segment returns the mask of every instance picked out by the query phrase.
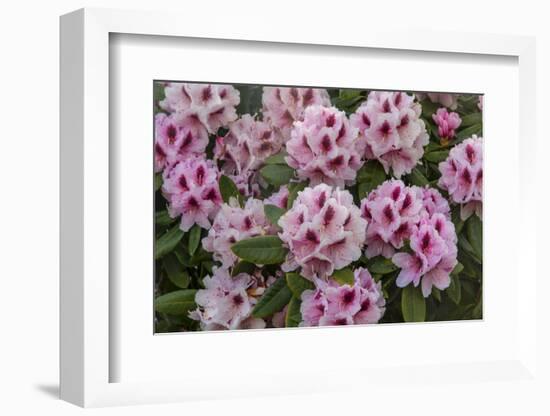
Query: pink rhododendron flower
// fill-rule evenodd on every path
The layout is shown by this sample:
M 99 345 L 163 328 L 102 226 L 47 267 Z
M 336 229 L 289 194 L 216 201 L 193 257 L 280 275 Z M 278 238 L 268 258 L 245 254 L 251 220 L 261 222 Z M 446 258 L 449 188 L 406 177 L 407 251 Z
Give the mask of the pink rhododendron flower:
M 241 177 L 251 174 L 260 167 L 266 158 L 280 151 L 282 144 L 282 137 L 277 132 L 273 131 L 269 124 L 261 121 L 256 121 L 250 114 L 245 114 L 238 120 L 230 124 L 229 130 L 223 138 L 219 137 L 217 140 L 215 150 L 215 159 L 223 161 L 223 165 L 222 169 L 225 174 Z
M 354 271 L 354 282 L 353 286 L 345 284 L 341 286 L 333 280 L 327 282 L 319 280 L 315 281 L 316 289 L 304 291 L 301 296 L 301 307 L 302 321 L 299 326 L 317 326 L 363 324 L 370 324 L 377 323 L 382 317 L 385 311 L 385 300 L 383 296 L 380 283 L 376 283 L 366 268 L 359 268 Z
M 219 173 L 212 161 L 196 157 L 179 162 L 164 170 L 162 192 L 169 203 L 168 211 L 172 219 L 181 215 L 180 229 L 187 231 L 195 224 L 206 229 L 210 228 L 210 221 L 216 214 L 222 201 L 218 185 Z
M 155 171 L 159 172 L 179 161 L 185 160 L 190 157 L 198 156 L 203 154 L 208 143 L 208 133 L 202 124 L 197 122 L 196 119 L 186 117 L 182 118 L 174 115 L 168 115 L 160 113 L 155 116 Z
M 422 292 L 425 298 L 431 294 L 432 285 L 441 290 L 446 289 L 450 284 L 450 274 L 457 263 L 457 250 L 456 245 L 457 239 L 453 223 L 442 214 L 438 213 L 430 217 L 425 215 L 410 237 L 410 246 L 413 253 L 397 253 L 391 259 L 401 270 L 396 280 L 397 287 L 404 287 L 411 283 L 416 287 L 422 281 Z
M 289 191 L 287 185 L 282 185 L 277 192 L 274 193 L 269 197 L 264 200 L 264 202 L 267 206 L 267 204 L 274 205 L 278 207 L 286 210 L 289 196 Z
M 450 273 L 457 264 L 457 238 L 451 218 L 449 205 L 439 192 L 432 188 L 409 187 L 399 180 L 387 180 L 362 200 L 361 209 L 362 215 L 369 223 L 367 230 L 365 255 L 370 258 L 380 255 L 391 259 L 401 270 L 396 281 L 397 286 L 404 287 L 411 283 L 417 287 L 422 281 L 422 290 L 425 297 L 429 296 L 433 285 L 440 289 L 445 289 L 450 283 Z M 411 252 L 396 252 L 404 247 L 408 241 Z
M 391 168 L 395 177 L 400 178 L 403 174 L 408 173 L 415 167 L 424 154 L 424 146 L 428 144 L 429 139 L 424 122 L 420 117 L 421 113 L 421 105 L 414 102 L 414 97 L 402 92 L 388 92 L 374 91 L 369 94 L 368 98 L 356 111 L 350 118 L 351 125 L 359 129 L 359 137 L 357 146 L 362 155 L 367 159 L 376 159 L 381 163 L 387 174 Z
M 207 237 L 202 240 L 202 244 L 205 250 L 213 253 L 213 259 L 222 263 L 223 267 L 231 267 L 238 259 L 231 249 L 233 244 L 244 239 L 267 234 L 271 232 L 272 226 L 265 216 L 264 211 L 264 205 L 262 201 L 251 198 L 246 201 L 244 208 L 239 207 L 237 201 L 233 201 L 229 204 L 222 204 Z
M 409 238 L 420 219 L 423 208 L 423 193 L 421 188 L 415 187 L 407 187 L 401 180 L 388 180 L 372 191 L 368 195 L 361 203 L 361 214 L 369 223 L 367 230 L 365 255 L 370 258 L 380 255 L 389 258 L 393 255 L 396 249 L 400 249 Z
M 251 312 L 257 301 L 257 297 L 250 294 L 255 286 L 255 278 L 243 272 L 232 277 L 226 268 L 213 268 L 213 276 L 206 276 L 203 280 L 205 288 L 197 291 L 195 298 L 198 308 L 188 314 L 192 319 L 200 321 L 202 330 L 247 329 L 265 328 L 265 320 L 251 317 Z
M 474 212 L 481 218 L 483 190 L 483 151 L 482 138 L 474 135 L 455 146 L 450 150 L 448 158 L 439 164 L 439 169 L 442 175 L 438 183 L 441 188 L 447 190 L 453 202 L 461 204 L 461 218 L 464 220 Z
M 209 133 L 213 134 L 221 127 L 227 126 L 231 122 L 237 119 L 236 107 L 240 101 L 240 95 L 238 90 L 229 85 L 203 84 L 177 83 L 169 83 L 165 88 L 165 99 L 159 103 L 160 107 L 166 111 L 174 113 L 178 113 L 180 117 L 191 117 L 195 118 L 205 126 Z
M 345 114 L 333 107 L 312 106 L 305 109 L 304 120 L 295 122 L 291 132 L 291 138 L 286 144 L 288 155 L 285 159 L 289 166 L 297 170 L 297 174 L 300 179 L 309 179 L 312 186 L 321 183 L 343 187 L 346 183 L 352 183 L 355 179 L 357 170 L 362 166 L 360 154 L 356 149 L 357 135 L 357 129 L 351 126 Z
M 449 113 L 446 108 L 439 108 L 436 113 L 431 116 L 438 127 L 438 134 L 440 137 L 443 144 L 447 144 L 450 140 L 454 138 L 455 134 L 455 130 L 459 127 L 462 122 L 462 120 L 458 114 L 459 113 L 451 112 Z
M 263 118 L 280 131 L 285 141 L 290 138 L 290 131 L 295 121 L 302 121 L 304 116 L 305 109 L 310 106 L 316 105 L 327 106 L 331 106 L 329 94 L 325 89 L 312 88 L 278 87 L 264 87 L 262 99 L 263 111 Z
M 281 239 L 290 249 L 286 262 L 281 266 L 284 271 L 294 270 L 300 266 L 302 276 L 312 280 L 316 277 L 326 279 L 336 270 L 340 269 L 359 259 L 364 241 L 367 222 L 361 217 L 359 208 L 354 205 L 352 195 L 346 190 L 333 189 L 329 185 L 321 184 L 313 188 L 307 188 L 299 193 L 291 209 L 286 212 L 279 220 L 278 225 L 283 229 L 279 235 Z

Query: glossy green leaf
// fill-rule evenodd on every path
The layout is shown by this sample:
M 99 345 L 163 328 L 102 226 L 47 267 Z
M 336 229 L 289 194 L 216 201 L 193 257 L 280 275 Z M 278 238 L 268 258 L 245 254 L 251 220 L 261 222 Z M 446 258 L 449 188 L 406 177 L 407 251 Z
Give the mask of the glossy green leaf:
M 353 271 L 349 268 L 345 268 L 338 270 L 334 271 L 331 277 L 339 284 L 341 285 L 345 285 L 346 284 L 351 286 L 354 285 L 355 280 Z
M 474 214 L 469 217 L 466 223 L 466 230 L 468 241 L 477 257 L 481 260 L 482 258 L 482 222 L 478 216 Z
M 370 160 L 363 165 L 357 174 L 357 182 L 358 184 L 359 196 L 361 199 L 365 197 L 367 193 L 368 193 L 384 182 L 386 178 L 386 174 L 383 167 L 379 162 L 374 160 Z
M 179 223 L 172 228 L 164 234 L 157 239 L 155 245 L 155 259 L 158 259 L 171 252 L 176 246 L 182 238 L 184 234 L 179 227 Z
M 442 150 L 438 151 L 434 151 L 429 153 L 425 153 L 424 158 L 427 160 L 433 163 L 439 163 L 447 159 L 447 158 L 449 154 L 449 150 Z
M 297 273 L 287 273 L 286 276 L 287 285 L 293 294 L 294 297 L 299 298 L 304 290 L 310 290 L 315 288 L 314 284 L 309 280 L 306 279 Z
M 460 142 L 465 139 L 470 137 L 475 134 L 477 135 L 481 135 L 482 133 L 482 125 L 481 123 L 477 123 L 473 125 L 465 128 L 457 132 L 455 140 L 452 142 L 452 146 Z
M 234 182 L 228 177 L 224 175 L 220 176 L 219 184 L 220 192 L 223 200 L 225 203 L 229 203 L 231 198 L 235 198 L 239 203 L 242 207 L 242 202 L 243 198 Z
M 301 300 L 295 297 L 292 297 L 288 305 L 288 306 L 285 318 L 285 327 L 298 327 L 302 319 L 300 308 L 301 304 Z
M 421 291 L 420 287 L 415 287 L 411 284 L 410 284 L 404 288 L 403 287 L 401 298 L 401 305 L 403 317 L 406 322 L 421 322 L 425 321 L 426 313 L 426 304 L 425 299 Z
M 154 302 L 155 311 L 162 313 L 165 313 L 173 315 L 187 315 L 188 312 L 196 307 L 195 298 L 196 290 L 192 289 L 188 289 L 186 290 L 179 290 L 165 294 L 156 298 Z
M 292 297 L 292 293 L 288 287 L 284 278 L 279 278 L 266 290 L 255 306 L 252 312 L 253 317 L 264 318 L 283 309 L 285 305 L 287 305 Z
M 193 256 L 199 245 L 201 240 L 201 227 L 196 224 L 190 229 L 189 234 L 189 238 L 188 247 L 189 253 L 192 257 Z
M 171 218 L 167 210 L 163 210 L 155 213 L 155 224 L 161 226 L 166 226 L 171 224 L 176 221 L 176 218 Z
M 482 113 L 480 112 L 475 112 L 466 115 L 462 117 L 462 121 L 460 127 L 463 128 L 478 124 L 481 125 L 482 123 Z
M 278 164 L 282 165 L 286 165 L 285 156 L 286 158 L 287 154 L 284 150 L 280 152 L 267 158 L 264 162 L 265 165 L 269 165 L 273 164 L 277 165 Z
M 298 183 L 291 183 L 289 186 L 289 194 L 287 204 L 287 209 L 290 209 L 298 195 L 298 193 L 302 191 L 306 188 L 307 184 L 306 182 L 300 182 Z
M 266 204 L 265 206 L 264 204 L 264 212 L 266 216 L 273 225 L 277 225 L 278 223 L 279 218 L 286 212 L 286 210 L 270 204 Z
M 180 288 L 185 289 L 188 287 L 190 280 L 189 276 L 183 265 L 182 265 L 174 254 L 169 254 L 162 259 L 164 269 L 169 280 L 176 286 Z
M 241 259 L 258 265 L 275 264 L 282 263 L 285 259 L 288 250 L 283 246 L 281 240 L 276 236 L 259 236 L 237 242 L 232 247 L 232 251 Z
M 163 182 L 161 173 L 156 173 L 154 179 L 154 187 L 155 191 L 158 191 L 161 187 Z
M 377 256 L 369 261 L 367 267 L 370 273 L 383 274 L 391 273 L 399 268 L 390 260 L 392 259 L 387 259 L 381 256 Z
M 276 187 L 289 183 L 294 176 L 295 172 L 292 168 L 286 165 L 267 165 L 260 169 L 260 173 L 265 180 L 270 184 Z
M 451 282 L 450 286 L 446 289 L 446 292 L 449 297 L 454 303 L 458 305 L 460 303 L 461 297 L 461 286 L 459 277 L 456 275 L 451 275 Z
M 422 187 L 429 184 L 428 180 L 425 176 L 419 169 L 418 167 L 415 167 L 412 171 L 408 176 L 409 181 L 414 185 Z

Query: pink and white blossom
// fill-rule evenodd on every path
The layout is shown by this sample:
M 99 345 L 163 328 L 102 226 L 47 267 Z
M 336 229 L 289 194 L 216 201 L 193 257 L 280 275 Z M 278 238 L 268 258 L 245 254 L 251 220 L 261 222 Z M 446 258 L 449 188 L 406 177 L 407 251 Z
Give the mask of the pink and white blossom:
M 254 277 L 245 273 L 241 273 L 235 276 L 231 276 L 227 268 L 214 268 L 212 276 L 207 276 L 202 280 L 205 288 L 197 291 L 195 298 L 198 308 L 189 313 L 190 318 L 201 322 L 201 330 L 214 330 L 257 329 L 265 328 L 266 324 L 264 320 L 252 317 L 251 312 L 257 301 L 257 297 L 250 294 L 255 284 Z
M 454 112 L 450 112 L 445 108 L 439 108 L 436 113 L 431 116 L 438 127 L 438 134 L 443 144 L 446 144 L 455 137 L 455 130 L 462 124 L 462 120 L 458 113 Z
M 155 171 L 159 172 L 179 161 L 192 157 L 203 155 L 208 143 L 208 133 L 202 124 L 198 122 L 194 118 L 186 117 L 182 118 L 174 115 L 167 115 L 163 113 L 158 113 L 155 118 Z
M 295 121 L 302 121 L 304 117 L 304 112 L 307 107 L 316 105 L 327 106 L 331 106 L 329 94 L 325 89 L 311 88 L 283 87 L 264 87 L 262 99 L 263 110 L 262 111 L 264 119 L 279 131 L 285 141 L 290 140 L 290 131 Z
M 282 185 L 277 192 L 274 193 L 263 201 L 266 204 L 273 205 L 286 210 L 289 196 L 289 191 L 287 185 Z
M 226 174 L 241 179 L 236 181 L 242 183 L 249 179 L 268 157 L 273 155 L 279 152 L 283 143 L 281 135 L 272 129 L 268 123 L 255 120 L 250 114 L 245 114 L 236 121 L 230 124 L 228 132 L 225 136 L 217 138 L 214 155 L 216 160 L 222 161 L 222 171 Z
M 236 107 L 240 101 L 240 92 L 232 86 L 228 85 L 206 84 L 178 83 L 172 82 L 166 85 L 165 90 L 165 99 L 159 103 L 160 107 L 168 112 L 177 113 L 179 117 L 190 117 L 194 118 L 204 125 L 208 132 L 212 134 L 216 133 L 219 128 L 227 126 L 232 122 L 237 119 Z
M 206 229 L 210 228 L 210 220 L 214 218 L 222 201 L 218 185 L 219 173 L 212 161 L 197 157 L 193 157 L 179 162 L 165 169 L 163 173 L 163 179 L 162 192 L 168 201 L 168 214 L 173 218 L 181 216 L 180 228 L 184 231 L 188 231 L 195 223 Z
M 291 139 L 285 144 L 288 155 L 285 159 L 289 166 L 297 170 L 298 177 L 302 180 L 308 179 L 312 186 L 322 183 L 342 187 L 346 184 L 350 184 L 355 180 L 357 171 L 362 165 L 361 157 L 356 148 L 358 129 L 351 126 L 345 114 L 333 107 L 325 107 L 316 105 L 306 108 L 303 121 L 295 122 L 291 131 Z
M 359 268 L 354 271 L 354 282 L 351 286 L 347 284 L 341 286 L 333 280 L 327 281 L 317 280 L 315 283 L 316 289 L 304 291 L 301 296 L 302 303 L 300 308 L 302 319 L 300 326 L 324 326 L 378 323 L 385 311 L 385 300 L 382 293 L 381 284 L 375 282 L 366 268 Z
M 273 229 L 271 224 L 264 214 L 264 205 L 263 201 L 257 199 L 249 198 L 246 202 L 243 208 L 239 207 L 237 201 L 231 201 L 230 204 L 223 203 L 215 218 L 214 222 L 207 235 L 202 241 L 203 248 L 207 251 L 213 253 L 214 260 L 221 262 L 223 267 L 227 268 L 233 266 L 239 258 L 231 251 L 231 246 L 237 242 L 245 239 L 270 233 Z
M 439 164 L 439 169 L 442 175 L 438 182 L 439 186 L 448 192 L 453 202 L 461 205 L 461 218 L 464 220 L 475 212 L 481 219 L 482 211 L 483 185 L 483 149 L 482 138 L 474 135 L 451 149 L 446 160 Z
M 388 174 L 391 170 L 394 176 L 399 178 L 404 174 L 410 173 L 424 155 L 424 146 L 428 144 L 429 139 L 424 122 L 420 117 L 422 110 L 420 104 L 414 102 L 414 97 L 402 92 L 392 92 L 374 91 L 368 94 L 367 100 L 350 117 L 351 125 L 359 130 L 359 136 L 357 147 L 363 157 L 367 159 L 376 159 L 381 163 Z
M 279 235 L 281 239 L 290 250 L 285 263 L 282 266 L 283 271 L 290 271 L 301 267 L 301 274 L 311 280 L 315 278 L 326 279 L 331 276 L 334 271 L 342 268 L 359 259 L 364 241 L 367 222 L 361 217 L 359 208 L 354 205 L 352 196 L 347 190 L 334 189 L 326 184 L 320 184 L 313 188 L 307 188 L 299 193 L 291 208 L 280 218 L 278 224 L 283 229 Z

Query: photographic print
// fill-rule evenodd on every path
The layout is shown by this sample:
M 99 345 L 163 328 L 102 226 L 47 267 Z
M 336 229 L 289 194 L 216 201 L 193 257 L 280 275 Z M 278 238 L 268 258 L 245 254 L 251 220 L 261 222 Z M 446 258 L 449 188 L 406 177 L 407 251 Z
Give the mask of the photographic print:
M 153 81 L 155 230 L 154 315 L 155 333 L 329 326 L 482 319 L 483 96 L 478 94 L 206 83 Z

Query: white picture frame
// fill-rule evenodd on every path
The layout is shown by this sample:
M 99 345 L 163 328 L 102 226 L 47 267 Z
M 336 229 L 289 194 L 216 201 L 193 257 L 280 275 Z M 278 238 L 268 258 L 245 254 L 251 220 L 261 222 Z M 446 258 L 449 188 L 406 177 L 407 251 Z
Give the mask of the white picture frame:
M 534 38 L 526 37 L 465 33 L 408 32 L 388 26 L 384 29 L 372 28 L 359 30 L 352 25 L 341 31 L 326 31 L 316 25 L 305 31 L 291 25 L 283 33 L 275 23 L 246 21 L 246 33 L 235 31 L 225 25 L 212 23 L 206 27 L 191 19 L 186 19 L 186 26 L 179 24 L 183 17 L 173 13 L 83 9 L 61 17 L 61 336 L 61 398 L 84 407 L 191 400 L 203 398 L 338 391 L 342 384 L 314 382 L 316 374 L 309 375 L 313 384 L 303 387 L 307 374 L 290 380 L 285 374 L 270 374 L 273 383 L 285 386 L 271 391 L 259 386 L 240 392 L 238 384 L 225 389 L 214 381 L 211 392 L 193 388 L 194 376 L 187 380 L 169 381 L 112 382 L 110 367 L 117 357 L 110 348 L 110 311 L 113 307 L 109 277 L 111 268 L 109 246 L 110 212 L 109 202 L 110 176 L 113 161 L 109 157 L 109 99 L 110 95 L 109 56 L 109 39 L 111 34 L 121 34 L 273 42 L 291 44 L 417 51 L 458 54 L 499 55 L 517 58 L 519 70 L 519 137 L 530 141 L 531 145 L 520 150 L 519 161 L 520 167 L 518 212 L 520 219 L 519 239 L 525 242 L 536 242 L 536 216 L 527 214 L 529 206 L 536 204 L 534 185 L 525 169 L 536 159 L 535 113 L 533 106 L 536 91 Z M 537 367 L 536 353 L 538 342 L 535 316 L 537 310 L 536 287 L 539 276 L 531 245 L 518 244 L 517 263 L 522 265 L 523 283 L 529 290 L 519 288 L 514 319 L 521 323 L 514 331 L 514 353 L 505 359 L 465 363 L 452 361 L 399 368 L 372 368 L 365 383 L 372 385 L 378 379 L 387 387 L 391 376 L 401 376 L 403 389 L 431 384 L 446 370 L 460 382 L 473 385 L 485 382 L 505 381 L 515 388 L 522 389 L 527 381 L 532 390 L 542 389 L 544 381 Z M 327 375 L 361 378 L 360 371 L 330 369 Z M 323 336 L 336 336 L 329 328 Z M 488 392 L 498 398 L 497 389 Z

